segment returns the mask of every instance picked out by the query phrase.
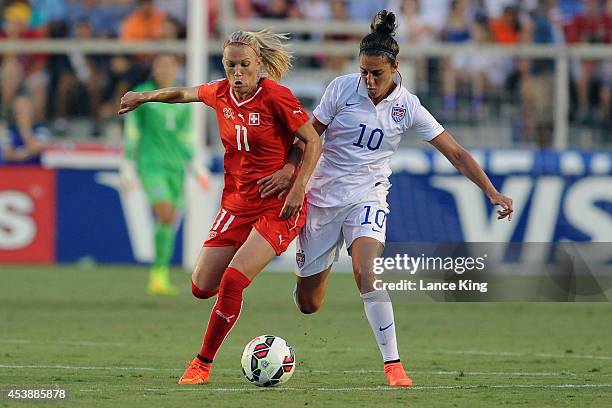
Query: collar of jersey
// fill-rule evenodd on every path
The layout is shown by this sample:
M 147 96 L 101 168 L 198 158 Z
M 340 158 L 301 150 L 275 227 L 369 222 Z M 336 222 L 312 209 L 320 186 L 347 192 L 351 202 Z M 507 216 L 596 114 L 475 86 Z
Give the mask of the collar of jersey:
M 393 73 L 392 79 L 397 86 L 396 87 L 391 94 L 386 97 L 383 101 L 390 101 L 394 100 L 398 98 L 402 87 L 402 77 L 397 70 L 394 75 Z M 367 91 L 363 82 L 360 74 L 358 85 L 357 92 L 361 97 L 369 98 Z
M 254 94 L 248 99 L 238 102 L 234 95 L 232 90 L 230 86 L 229 93 L 232 100 L 235 104 L 236 106 L 240 107 L 253 100 L 259 94 L 262 89 L 261 82 Z

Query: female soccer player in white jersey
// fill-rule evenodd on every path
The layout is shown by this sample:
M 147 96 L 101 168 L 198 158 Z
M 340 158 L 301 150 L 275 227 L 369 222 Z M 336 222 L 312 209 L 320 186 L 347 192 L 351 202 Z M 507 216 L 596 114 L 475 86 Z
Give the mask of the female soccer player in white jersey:
M 384 369 L 390 386 L 411 386 L 413 381 L 406 374 L 399 358 L 392 305 L 387 291 L 373 289 L 373 260 L 383 253 L 386 228 L 385 219 L 389 211 L 386 199 L 389 187 L 390 160 L 405 135 L 410 129 L 437 148 L 462 173 L 480 187 L 494 205 L 501 205 L 497 218 L 510 220 L 513 212 L 511 199 L 500 194 L 471 155 L 455 141 L 422 105 L 417 97 L 406 90 L 401 83 L 397 58 L 399 47 L 393 36 L 396 27 L 394 14 L 383 10 L 374 17 L 371 26 L 372 32 L 363 38 L 360 45 L 360 73 L 338 77 L 329 84 L 319 105 L 314 111 L 313 125 L 319 134 L 326 132 L 322 156 L 308 186 L 308 216 L 298 240 L 296 303 L 303 313 L 314 313 L 321 307 L 326 289 L 329 274 L 344 242 L 351 256 L 354 275 L 364 303 L 366 315 L 375 336 L 384 360 Z M 277 194 L 281 188 L 279 178 L 268 177 L 260 181 L 263 195 Z

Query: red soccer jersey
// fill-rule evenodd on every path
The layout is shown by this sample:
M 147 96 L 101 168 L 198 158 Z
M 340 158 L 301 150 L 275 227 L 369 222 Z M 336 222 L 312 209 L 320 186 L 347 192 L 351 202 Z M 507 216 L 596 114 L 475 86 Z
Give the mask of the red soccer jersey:
M 607 24 L 605 15 L 601 16 L 578 15 L 574 17 L 571 23 L 565 27 L 565 31 L 566 39 L 568 43 L 586 42 L 603 43 L 607 41 Z
M 221 204 L 223 208 L 238 214 L 248 214 L 268 210 L 273 207 L 282 207 L 285 199 L 280 200 L 276 197 L 261 198 L 257 181 L 262 178 L 282 168 L 287 162 L 290 150 L 294 141 L 294 132 L 310 119 L 301 104 L 289 89 L 267 78 L 263 78 L 252 96 L 242 101 L 238 102 L 231 91 L 229 81 L 225 79 L 201 85 L 198 90 L 198 97 L 205 104 L 215 109 L 220 133 L 225 150 L 224 160 L 225 182 Z

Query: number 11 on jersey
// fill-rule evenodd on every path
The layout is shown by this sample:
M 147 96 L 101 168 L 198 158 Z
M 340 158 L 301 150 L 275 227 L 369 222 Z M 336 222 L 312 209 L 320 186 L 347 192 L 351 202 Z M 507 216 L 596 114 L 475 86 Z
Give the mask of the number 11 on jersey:
M 236 133 L 237 146 L 237 150 L 243 150 L 242 147 L 243 143 L 244 145 L 244 150 L 248 152 L 250 149 L 248 142 L 248 129 L 244 126 L 239 125 L 235 125 Z

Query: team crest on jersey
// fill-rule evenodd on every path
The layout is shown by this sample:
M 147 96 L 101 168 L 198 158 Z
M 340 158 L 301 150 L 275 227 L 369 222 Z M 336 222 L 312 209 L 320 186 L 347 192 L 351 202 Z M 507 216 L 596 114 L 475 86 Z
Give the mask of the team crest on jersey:
M 304 266 L 305 262 L 305 255 L 304 251 L 300 249 L 296 253 L 296 262 L 298 267 L 301 268 Z
M 260 123 L 260 114 L 258 113 L 249 113 L 249 122 L 248 120 L 249 125 L 259 125 Z
M 232 109 L 228 107 L 227 107 L 223 109 L 223 112 L 226 119 L 230 119 L 234 120 L 235 118 L 234 113 Z
M 391 111 L 391 115 L 393 119 L 396 123 L 400 123 L 405 118 L 406 110 L 407 109 L 402 106 L 394 106 Z
M 216 237 L 217 236 L 217 232 L 215 231 L 210 231 L 208 235 L 208 239 L 212 239 Z

